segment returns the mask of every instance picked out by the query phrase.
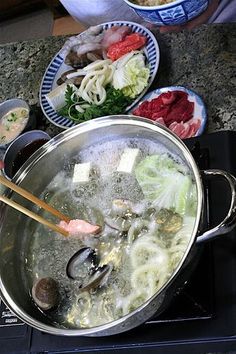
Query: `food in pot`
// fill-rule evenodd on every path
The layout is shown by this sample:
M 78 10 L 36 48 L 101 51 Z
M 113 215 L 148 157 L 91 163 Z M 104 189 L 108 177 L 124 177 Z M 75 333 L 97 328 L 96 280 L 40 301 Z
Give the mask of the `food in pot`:
M 97 260 L 96 253 L 92 248 L 88 247 L 84 247 L 74 254 L 69 261 L 67 265 L 66 272 L 68 277 L 75 280 L 82 282 L 80 283 L 84 282 L 84 270 L 83 270 L 85 267 L 85 272 L 89 275 L 91 269 L 95 268 L 97 264 Z
M 170 232 L 171 233 L 175 233 L 181 229 L 183 225 L 183 219 L 179 214 L 167 209 L 162 209 L 157 215 L 156 221 L 160 226 L 160 230 L 165 233 L 166 231 L 166 233 Z
M 188 247 L 195 223 L 197 196 L 195 183 L 187 165 L 164 146 L 145 139 L 116 138 L 115 140 L 104 141 L 81 150 L 78 155 L 66 162 L 64 170 L 58 173 L 50 183 L 41 198 L 73 219 L 79 219 L 101 227 L 99 237 L 94 237 L 93 233 L 85 234 L 78 231 L 66 238 L 38 224 L 34 233 L 30 238 L 31 242 L 28 252 L 26 271 L 30 285 L 35 281 L 36 276 L 41 278 L 50 277 L 57 281 L 60 293 L 60 302 L 56 309 L 44 314 L 52 321 L 68 328 L 90 328 L 110 322 L 128 314 L 142 305 L 164 286 L 180 263 Z M 73 182 L 74 166 L 79 165 L 80 170 L 85 163 L 89 163 L 89 170 L 93 169 L 98 173 L 89 173 L 85 180 Z M 135 156 L 132 165 L 132 169 L 118 168 L 127 151 Z
M 101 231 L 101 227 L 98 225 L 93 225 L 83 220 L 77 219 L 72 219 L 74 220 L 70 220 L 69 223 L 64 222 L 66 221 L 61 221 L 59 224 L 59 226 L 69 232 L 71 235 L 75 234 L 97 234 Z
M 49 277 L 45 277 L 47 278 L 42 278 L 37 280 L 32 289 L 32 296 L 35 302 L 41 309 L 45 311 L 50 309 L 54 307 L 58 304 L 59 296 L 58 287 L 57 282 L 53 279 Z
M 27 123 L 29 115 L 29 111 L 28 109 L 21 107 L 20 107 L 9 110 L 0 120 L 0 145 L 9 143 L 10 142 L 16 138 L 24 129 Z
M 163 5 L 176 1 L 174 0 L 130 0 L 134 3 L 138 5 L 145 6 L 156 6 Z

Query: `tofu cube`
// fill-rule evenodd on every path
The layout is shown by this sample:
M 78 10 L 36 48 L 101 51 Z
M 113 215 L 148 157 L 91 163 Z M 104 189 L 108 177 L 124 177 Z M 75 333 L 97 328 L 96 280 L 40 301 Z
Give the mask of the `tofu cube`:
M 84 183 L 89 181 L 89 177 L 91 168 L 91 163 L 89 162 L 85 162 L 87 163 L 83 163 L 75 164 L 74 169 L 73 180 L 72 178 L 73 183 Z
M 140 150 L 135 148 L 126 148 L 123 153 L 120 160 L 117 170 L 119 172 L 132 173 L 134 167 L 136 163 L 137 159 L 139 155 Z
M 50 106 L 56 111 L 57 111 L 62 108 L 66 104 L 65 99 L 65 94 L 68 85 L 72 88 L 73 88 L 75 92 L 77 91 L 77 87 L 76 86 L 72 84 L 65 83 L 59 86 L 58 86 L 47 94 L 46 93 L 45 97 Z

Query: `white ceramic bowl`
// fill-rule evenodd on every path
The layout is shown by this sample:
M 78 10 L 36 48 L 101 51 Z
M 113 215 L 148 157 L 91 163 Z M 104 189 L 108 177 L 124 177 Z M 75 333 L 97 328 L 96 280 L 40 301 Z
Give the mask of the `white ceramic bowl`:
M 128 6 L 129 6 L 141 17 L 146 21 L 160 26 L 176 25 L 180 25 L 185 23 L 191 20 L 199 15 L 206 9 L 208 5 L 210 0 L 177 0 L 170 3 L 164 5 L 154 6 L 144 6 L 138 5 L 128 0 L 124 0 Z

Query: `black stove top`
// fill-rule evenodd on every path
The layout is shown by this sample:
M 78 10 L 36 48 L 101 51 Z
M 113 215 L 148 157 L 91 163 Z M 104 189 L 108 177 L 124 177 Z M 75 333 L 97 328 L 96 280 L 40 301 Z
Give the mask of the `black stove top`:
M 235 277 L 236 269 L 236 230 L 227 235 L 222 236 L 205 244 L 199 261 L 190 279 L 180 292 L 176 294 L 167 310 L 159 316 L 150 320 L 141 326 L 131 331 L 114 336 L 97 338 L 85 337 L 68 338 L 48 335 L 31 328 L 20 321 L 2 304 L 0 310 L 0 354 L 57 353 L 111 353 L 115 352 L 130 353 L 180 354 L 215 352 L 224 352 L 236 350 L 236 281 Z M 208 168 L 219 168 L 230 172 L 236 176 L 236 132 L 220 132 L 191 139 L 185 141 L 201 169 Z M 208 203 L 205 216 L 206 227 L 216 225 L 226 214 L 230 198 L 229 191 L 226 185 L 220 181 L 211 181 L 206 184 L 205 191 Z

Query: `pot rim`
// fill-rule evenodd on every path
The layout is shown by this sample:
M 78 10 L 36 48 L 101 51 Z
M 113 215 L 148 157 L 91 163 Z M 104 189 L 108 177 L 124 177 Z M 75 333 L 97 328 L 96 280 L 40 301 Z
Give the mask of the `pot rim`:
M 14 302 L 4 285 L 0 275 L 0 295 L 7 306 L 23 321 L 39 330 L 50 334 L 70 336 L 88 336 L 102 332 L 119 325 L 143 310 L 153 299 L 161 295 L 172 283 L 179 273 L 187 257 L 195 242 L 202 214 L 203 198 L 203 190 L 201 177 L 195 161 L 190 152 L 182 140 L 168 129 L 160 124 L 152 122 L 148 119 L 131 115 L 116 115 L 114 116 L 108 116 L 94 119 L 94 120 L 82 123 L 59 134 L 41 147 L 33 154 L 19 170 L 14 177 L 12 181 L 17 184 L 20 184 L 24 178 L 30 171 L 38 161 L 63 142 L 83 133 L 96 129 L 114 125 L 130 125 L 144 127 L 158 133 L 163 135 L 176 145 L 191 168 L 196 183 L 197 193 L 197 211 L 194 226 L 190 240 L 183 256 L 178 266 L 162 287 L 149 299 L 143 304 L 133 311 L 126 315 L 118 319 L 96 327 L 81 329 L 74 329 L 55 327 L 48 325 L 36 320 Z

